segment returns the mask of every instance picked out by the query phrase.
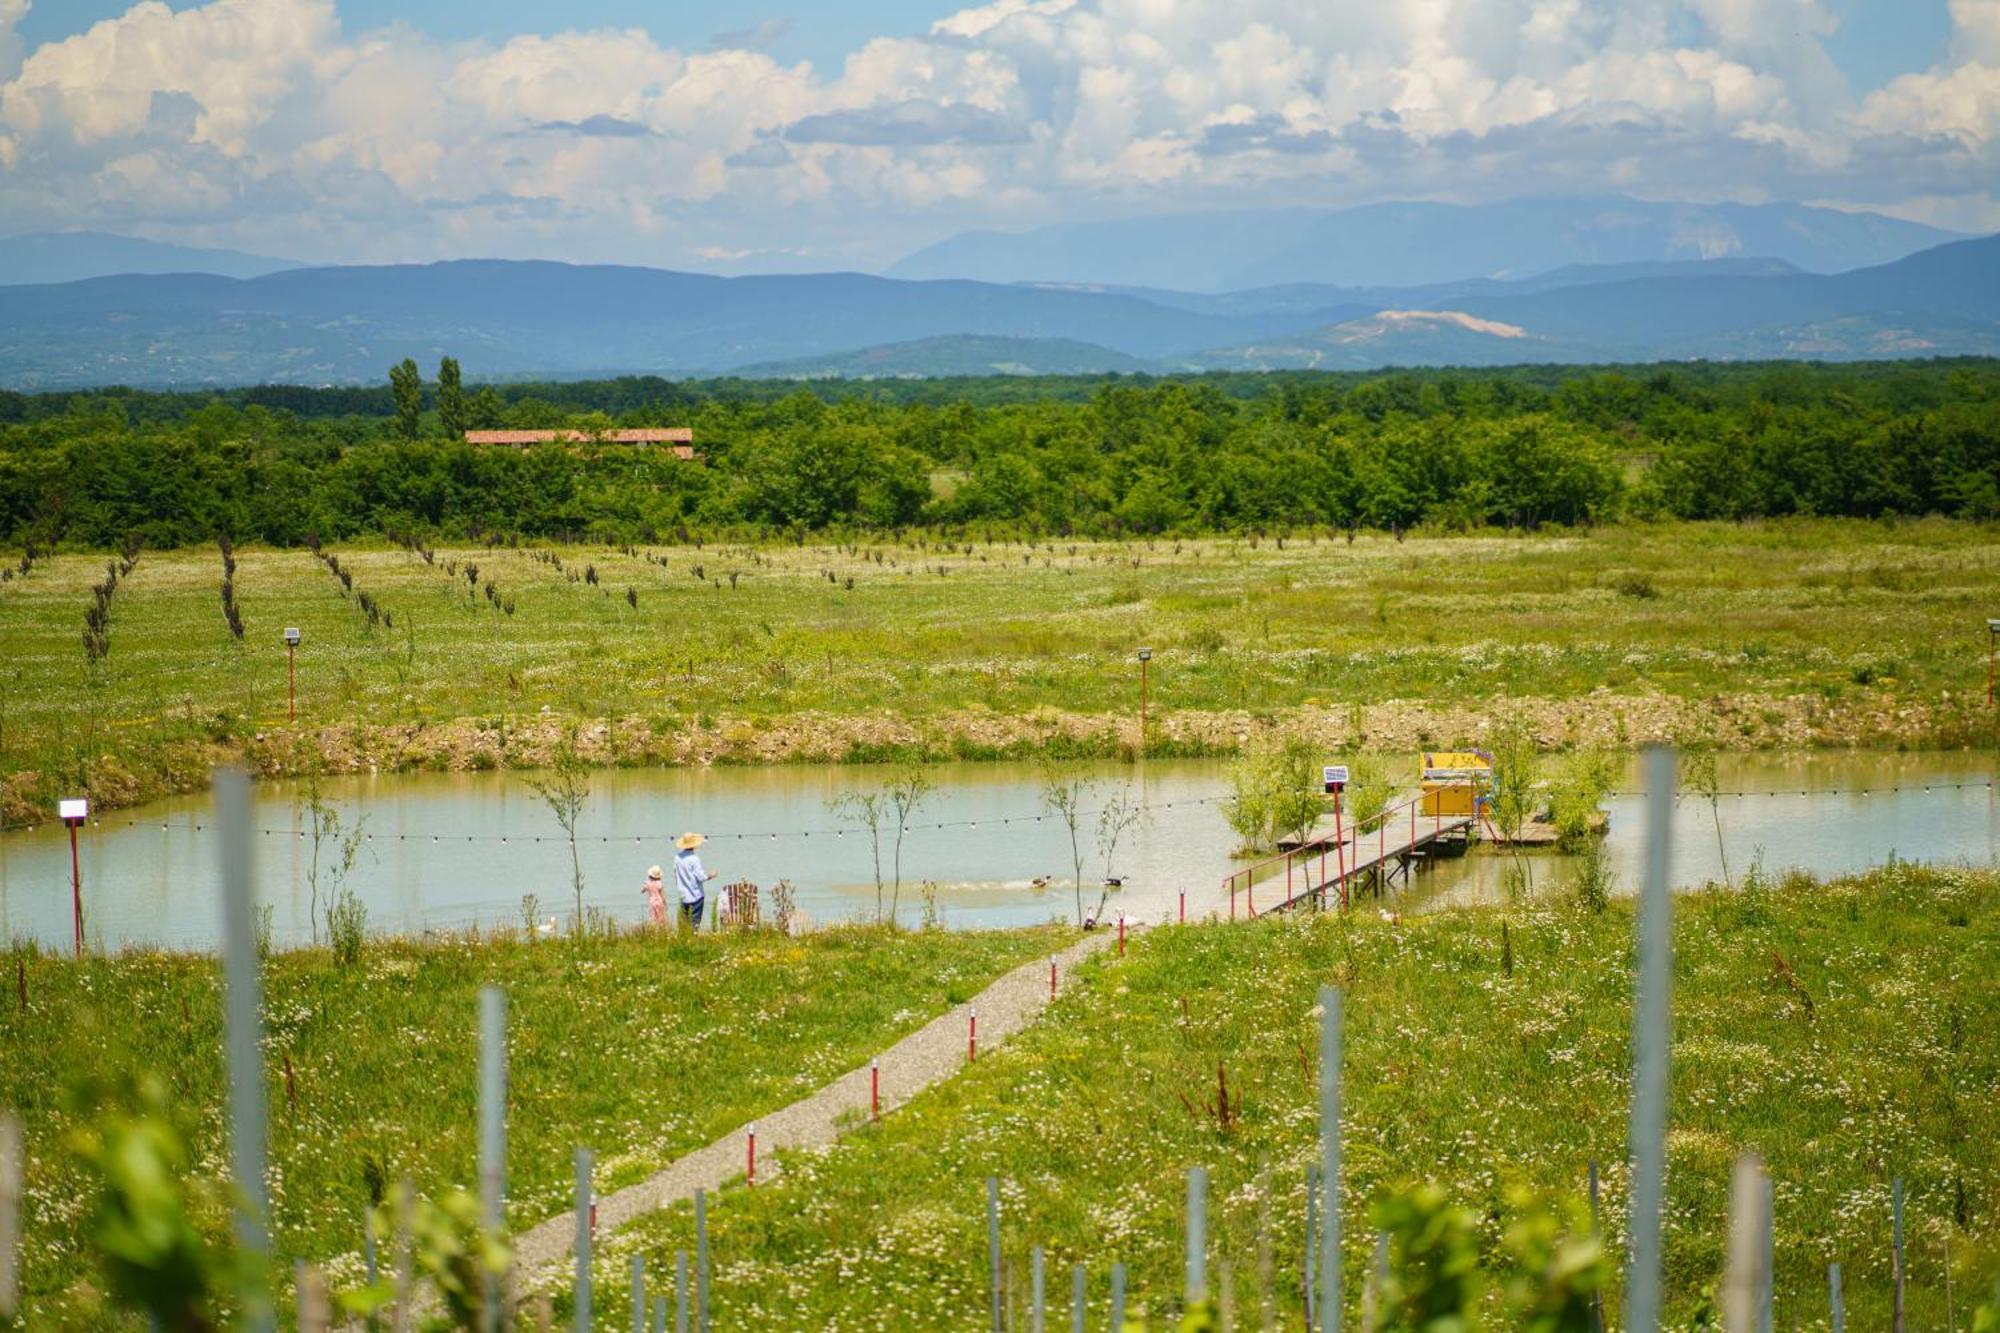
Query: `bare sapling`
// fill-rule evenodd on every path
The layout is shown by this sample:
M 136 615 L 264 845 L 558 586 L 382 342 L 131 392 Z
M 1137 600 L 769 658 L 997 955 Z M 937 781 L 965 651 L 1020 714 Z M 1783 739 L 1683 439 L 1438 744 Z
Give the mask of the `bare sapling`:
M 581 942 L 585 925 L 584 880 L 575 830 L 582 811 L 588 801 L 591 785 L 589 768 L 579 753 L 573 733 L 563 739 L 545 776 L 526 780 L 529 787 L 548 807 L 565 834 L 571 852 L 575 909 L 572 933 Z

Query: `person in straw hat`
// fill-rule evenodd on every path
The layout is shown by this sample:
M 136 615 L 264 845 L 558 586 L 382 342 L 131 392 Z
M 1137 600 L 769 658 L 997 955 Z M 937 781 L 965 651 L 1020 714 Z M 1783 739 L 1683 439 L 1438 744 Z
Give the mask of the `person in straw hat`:
M 650 920 L 654 926 L 664 926 L 666 922 L 666 910 L 663 883 L 663 868 L 655 864 L 648 871 L 642 890 L 648 901 Z
M 715 877 L 715 872 L 705 870 L 696 850 L 705 840 L 704 835 L 689 831 L 676 840 L 675 875 L 681 902 L 681 914 L 696 930 L 700 927 L 706 900 L 705 888 L 707 881 Z

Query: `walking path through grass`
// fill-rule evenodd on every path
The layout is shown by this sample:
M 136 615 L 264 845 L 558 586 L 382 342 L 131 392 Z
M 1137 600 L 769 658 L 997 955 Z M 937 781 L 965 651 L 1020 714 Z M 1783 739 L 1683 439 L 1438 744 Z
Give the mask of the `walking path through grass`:
M 742 1122 L 792 1102 L 940 1014 L 950 1014 L 1014 967 L 1046 968 L 1049 954 L 1075 937 L 1065 930 L 903 932 L 843 925 L 792 938 L 768 932 L 536 941 L 516 936 L 370 942 L 358 964 L 340 966 L 325 949 L 276 953 L 265 965 L 265 1012 L 274 1230 L 278 1252 L 320 1264 L 337 1290 L 361 1282 L 361 1218 L 370 1201 L 368 1180 L 406 1179 L 430 1195 L 475 1181 L 476 1017 L 479 986 L 498 983 L 509 999 L 509 1216 L 524 1228 L 570 1205 L 573 1144 L 596 1149 L 598 1185 L 608 1191 L 637 1182 Z M 90 1179 L 64 1145 L 96 1087 L 155 1072 L 168 1079 L 181 1125 L 199 1162 L 222 1160 L 224 1080 L 220 1051 L 220 977 L 212 956 L 142 952 L 74 962 L 26 947 L 5 960 L 11 981 L 0 1038 L 0 1101 L 13 1103 L 26 1127 L 28 1195 L 22 1270 L 28 1306 L 47 1325 L 89 1326 L 100 1276 L 89 1265 Z
M 879 1058 L 882 1108 L 885 1112 L 959 1071 L 967 1063 L 970 1015 L 976 1012 L 978 1047 L 996 1046 L 1034 1020 L 1050 1000 L 1049 960 L 1039 958 L 1000 977 L 965 1005 L 954 1008 L 888 1048 Z M 747 1163 L 746 1125 L 683 1157 L 643 1181 L 599 1199 L 596 1216 L 600 1238 L 642 1215 L 692 1198 L 697 1189 L 713 1191 L 744 1174 Z M 775 1162 L 764 1161 L 766 1154 L 825 1146 L 835 1141 L 845 1127 L 867 1120 L 870 1097 L 870 1068 L 860 1066 L 799 1101 L 756 1120 L 761 1171 L 776 1175 Z M 573 1210 L 551 1218 L 517 1237 L 515 1263 L 525 1275 L 567 1259 L 575 1245 L 577 1218 Z M 1075 964 L 1116 941 L 1111 931 L 1090 934 L 1054 956 L 1059 986 Z

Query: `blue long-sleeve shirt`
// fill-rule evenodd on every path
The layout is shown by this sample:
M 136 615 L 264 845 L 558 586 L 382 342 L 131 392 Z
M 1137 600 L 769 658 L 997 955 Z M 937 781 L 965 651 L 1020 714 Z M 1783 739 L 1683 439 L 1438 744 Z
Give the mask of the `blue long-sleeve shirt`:
M 691 849 L 678 851 L 675 860 L 675 879 L 683 904 L 691 904 L 704 899 L 707 875 L 697 854 Z

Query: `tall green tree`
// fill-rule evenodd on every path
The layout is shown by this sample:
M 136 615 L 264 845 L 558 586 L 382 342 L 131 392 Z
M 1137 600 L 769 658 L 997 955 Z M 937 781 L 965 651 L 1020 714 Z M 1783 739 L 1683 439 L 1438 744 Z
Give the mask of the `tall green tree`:
M 469 425 L 466 399 L 463 393 L 460 365 L 455 358 L 447 356 L 440 360 L 437 383 L 437 404 L 440 427 L 446 437 L 455 440 L 461 439 Z
M 394 404 L 394 417 L 397 434 L 406 439 L 417 439 L 420 430 L 422 393 L 419 368 L 413 359 L 406 358 L 390 370 L 390 383 Z

